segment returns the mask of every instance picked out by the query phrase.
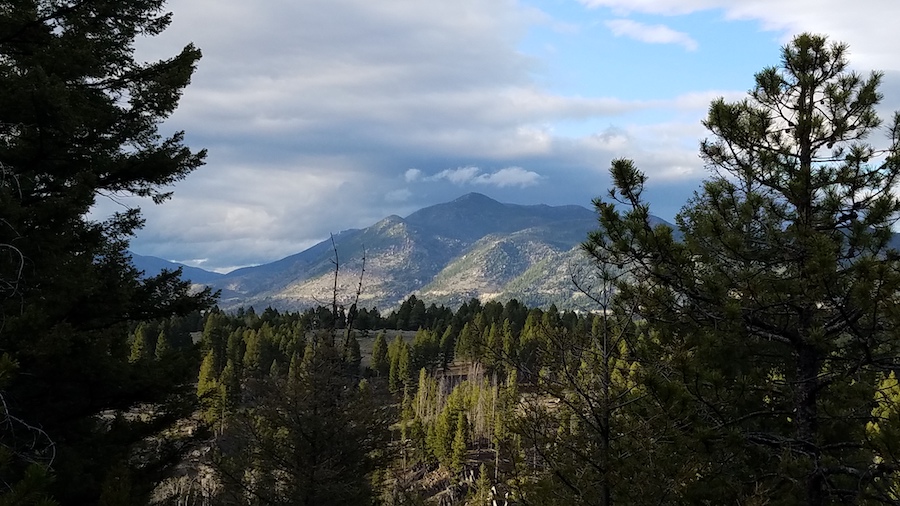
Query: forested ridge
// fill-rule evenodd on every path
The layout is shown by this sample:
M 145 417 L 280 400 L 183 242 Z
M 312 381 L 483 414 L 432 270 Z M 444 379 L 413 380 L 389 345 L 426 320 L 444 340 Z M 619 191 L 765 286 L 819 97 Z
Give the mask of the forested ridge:
M 467 301 L 450 309 L 412 296 L 388 314 L 357 304 L 366 282 L 362 271 L 355 302 L 340 301 L 336 281 L 331 304 L 293 313 L 253 307 L 224 313 L 209 290 L 194 292 L 175 270 L 144 278 L 132 265 L 126 247 L 144 221 L 137 208 L 126 208 L 98 222 L 89 215 L 98 199 L 131 194 L 164 204 L 176 183 L 203 164 L 206 152 L 185 146 L 183 132 L 162 136 L 159 125 L 174 112 L 202 54 L 191 44 L 169 59 L 145 63 L 134 58 L 135 37 L 159 35 L 171 21 L 162 0 L 38 0 L 0 4 L 0 390 L 0 505 L 165 504 L 265 505 L 712 504 L 771 505 L 900 504 L 900 305 L 900 254 L 890 243 L 900 212 L 900 115 L 879 119 L 881 74 L 850 71 L 845 44 L 801 33 L 783 48 L 779 64 L 759 71 L 747 98 L 738 102 L 712 101 L 699 151 L 711 175 L 675 219 L 677 230 L 656 224 L 644 195 L 647 178 L 628 158 L 612 160 L 610 193 L 594 202 L 598 223 L 581 246 L 592 268 L 574 273 L 572 281 L 593 304 L 592 311 L 528 307 L 517 301 Z M 341 267 L 334 247 L 335 281 Z

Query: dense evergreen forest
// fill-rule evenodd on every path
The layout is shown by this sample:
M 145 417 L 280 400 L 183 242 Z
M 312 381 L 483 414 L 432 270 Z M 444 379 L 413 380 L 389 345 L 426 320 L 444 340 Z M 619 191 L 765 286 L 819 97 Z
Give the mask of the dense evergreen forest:
M 846 46 L 818 35 L 800 34 L 784 47 L 778 65 L 760 71 L 746 100 L 711 103 L 699 152 L 712 174 L 677 217 L 678 241 L 669 227 L 651 225 L 650 206 L 642 197 L 647 177 L 627 158 L 611 162 L 612 189 L 595 203 L 599 224 L 582 245 L 594 268 L 572 280 L 596 304 L 592 313 L 527 307 L 515 301 L 470 301 L 457 308 L 439 307 L 413 297 L 386 315 L 348 303 L 293 313 L 247 309 L 230 315 L 215 308 L 215 293 L 193 290 L 175 271 L 144 279 L 128 259 L 127 243 L 143 222 L 139 209 L 125 209 L 98 223 L 88 215 L 99 196 L 136 195 L 163 204 L 175 184 L 204 163 L 205 153 L 185 147 L 183 133 L 161 136 L 158 126 L 172 114 L 202 54 L 191 44 L 169 59 L 146 63 L 134 59 L 135 37 L 159 35 L 171 21 L 160 0 L 30 0 L 0 5 L 0 389 L 0 505 L 249 505 L 726 504 L 761 505 L 900 504 L 900 259 L 892 231 L 900 215 L 900 113 L 883 123 L 876 113 L 882 74 L 849 71 Z
M 341 328 L 340 323 L 353 320 L 323 307 L 301 313 L 280 313 L 270 308 L 259 314 L 252 310 L 229 315 L 215 311 L 208 314 L 200 342 L 203 356 L 197 387 L 204 422 L 213 430 L 211 467 L 220 480 L 203 483 L 192 478 L 190 493 L 197 497 L 213 496 L 212 504 L 242 504 L 246 497 L 263 504 L 414 504 L 430 498 L 458 503 L 476 492 L 486 501 L 492 486 L 506 493 L 512 490 L 505 477 L 510 473 L 533 473 L 533 463 L 519 462 L 524 454 L 520 437 L 514 437 L 513 428 L 520 404 L 519 385 L 543 404 L 549 397 L 536 394 L 552 383 L 551 374 L 560 369 L 559 356 L 546 346 L 549 329 L 572 346 L 585 341 L 599 318 L 551 309 L 530 309 L 513 300 L 507 303 L 470 301 L 455 311 L 432 305 L 427 308 L 413 296 L 384 319 L 375 313 L 372 322 L 377 330 Z M 435 482 L 427 489 L 420 490 L 424 477 Z M 545 459 L 536 453 L 532 458 L 546 467 Z M 469 482 L 457 480 L 469 472 Z M 320 327 L 322 321 L 334 324 L 329 328 Z M 184 485 L 170 487 L 183 493 Z

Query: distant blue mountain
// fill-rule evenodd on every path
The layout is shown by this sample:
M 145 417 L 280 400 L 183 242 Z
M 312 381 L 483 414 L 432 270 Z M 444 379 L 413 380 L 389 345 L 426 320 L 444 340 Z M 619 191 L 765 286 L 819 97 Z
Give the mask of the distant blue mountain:
M 178 268 L 182 268 L 182 278 L 198 284 L 215 284 L 223 275 L 215 272 L 207 271 L 203 269 L 169 261 L 158 257 L 141 255 L 131 252 L 132 261 L 136 268 L 144 273 L 147 277 L 156 275 L 164 269 L 173 270 Z

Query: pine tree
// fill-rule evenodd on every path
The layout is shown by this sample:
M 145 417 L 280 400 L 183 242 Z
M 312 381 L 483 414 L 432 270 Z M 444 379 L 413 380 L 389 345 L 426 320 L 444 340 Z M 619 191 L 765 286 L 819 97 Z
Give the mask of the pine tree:
M 384 376 L 389 373 L 390 363 L 388 360 L 387 348 L 387 344 L 384 331 L 378 333 L 373 344 L 371 367 L 379 376 Z
M 616 188 L 610 194 L 611 201 L 596 201 L 601 229 L 591 235 L 585 249 L 603 266 L 620 266 L 625 272 L 617 285 L 618 303 L 634 310 L 655 334 L 644 358 L 653 358 L 658 375 L 647 377 L 647 386 L 659 400 L 681 398 L 679 412 L 692 414 L 666 450 L 694 466 L 678 483 L 679 501 L 687 503 L 743 502 L 817 505 L 895 501 L 897 457 L 870 443 L 867 429 L 879 417 L 872 410 L 881 382 L 900 357 L 896 292 L 900 286 L 900 254 L 891 246 L 892 226 L 900 216 L 900 201 L 893 191 L 900 176 L 900 114 L 887 125 L 888 142 L 882 151 L 865 142 L 881 123 L 876 113 L 882 74 L 860 75 L 848 70 L 846 45 L 828 42 L 827 38 L 803 33 L 783 48 L 781 65 L 760 71 L 748 98 L 736 103 L 713 101 L 705 124 L 713 136 L 701 144 L 701 155 L 715 174 L 676 218 L 682 239 L 676 242 L 672 229 L 651 226 L 648 204 L 641 199 L 646 177 L 628 160 L 615 160 L 611 172 Z
M 347 349 L 343 351 L 345 354 L 344 359 L 347 365 L 349 372 L 354 375 L 359 374 L 359 372 L 361 361 L 361 351 L 359 343 L 355 335 L 351 334 L 347 341 Z
M 220 312 L 215 307 L 207 316 L 201 338 L 201 348 L 203 352 L 212 354 L 212 367 L 218 373 L 225 367 L 225 363 L 229 355 L 229 350 L 231 354 L 243 353 L 243 347 L 239 348 L 230 344 L 232 334 L 229 331 L 228 317 Z
M 130 353 L 129 358 L 130 363 L 140 362 L 148 360 L 152 353 L 153 349 L 150 342 L 150 338 L 148 334 L 148 330 L 145 324 L 141 322 L 138 326 L 135 331 Z
M 345 363 L 339 350 L 325 339 L 316 344 L 309 343 L 302 359 L 294 357 L 286 381 L 268 377 L 247 384 L 250 404 L 232 415 L 223 434 L 216 440 L 214 452 L 216 467 L 231 497 L 219 497 L 217 504 L 231 500 L 240 503 L 322 505 L 371 504 L 373 497 L 369 477 L 380 462 L 379 456 L 387 445 L 387 424 L 380 405 L 373 398 L 371 388 L 346 374 Z
M 440 342 L 441 358 L 441 366 L 445 371 L 452 362 L 453 362 L 454 358 L 455 343 L 456 337 L 452 326 L 447 326 L 443 334 Z
M 474 330 L 473 325 L 468 322 L 465 322 L 456 340 L 454 354 L 457 357 L 469 360 L 473 359 L 477 345 L 477 340 L 473 335 L 476 331 Z
M 220 374 L 215 370 L 214 363 L 214 353 L 208 352 L 204 357 L 200 367 L 197 388 L 197 394 L 203 414 L 203 417 L 206 422 L 211 424 L 221 419 L 222 411 L 222 393 L 218 379 Z
M 399 334 L 398 334 L 391 343 L 388 349 L 389 363 L 389 373 L 388 377 L 389 381 L 389 390 L 394 393 L 398 393 L 402 384 L 402 379 L 400 373 L 400 357 L 401 351 L 405 344 Z
M 467 415 L 462 413 L 456 418 L 456 429 L 451 448 L 450 466 L 453 471 L 458 473 L 462 470 L 467 460 L 468 444 L 468 428 Z
M 169 342 L 168 335 L 164 328 L 160 330 L 160 331 L 157 337 L 155 345 L 155 352 L 154 354 L 157 361 L 163 361 L 170 357 L 174 350 L 172 348 Z
M 475 491 L 474 506 L 491 506 L 492 493 L 491 492 L 491 483 L 486 466 L 483 462 L 479 468 L 478 477 L 475 486 Z
M 237 369 L 233 361 L 229 359 L 219 378 L 219 384 L 221 385 L 224 404 L 224 410 L 226 414 L 234 410 L 239 404 L 241 393 L 241 381 L 238 375 Z M 210 379 L 201 375 L 201 380 L 206 382 L 205 390 L 209 390 L 209 383 Z M 198 394 L 200 391 L 198 380 Z M 203 369 L 201 366 L 201 374 Z
M 412 354 L 410 346 L 405 342 L 402 342 L 397 354 L 397 381 L 399 386 L 408 386 L 413 384 L 413 380 L 412 373 L 413 373 Z
M 0 12 L 0 225 L 0 347 L 21 366 L 6 391 L 11 413 L 44 431 L 56 443 L 55 480 L 48 492 L 63 504 L 96 504 L 100 498 L 100 485 L 111 469 L 120 465 L 129 448 L 149 435 L 147 425 L 118 423 L 111 434 L 96 422 L 99 412 L 121 410 L 140 403 L 174 399 L 186 378 L 157 375 L 140 360 L 129 365 L 128 332 L 132 324 L 206 308 L 211 301 L 208 290 L 193 296 L 176 271 L 143 279 L 130 261 L 127 242 L 144 222 L 137 207 L 102 218 L 88 215 L 100 195 L 144 196 L 159 204 L 169 196 L 171 186 L 202 165 L 205 154 L 185 147 L 182 132 L 163 137 L 158 125 L 174 111 L 201 55 L 191 44 L 170 59 L 145 63 L 134 58 L 135 37 L 159 35 L 171 21 L 160 0 L 54 1 L 6 2 Z M 3 432 L 0 446 L 18 448 L 19 433 Z M 153 342 L 142 343 L 135 357 L 153 356 Z M 152 481 L 156 475 L 149 471 L 134 477 Z

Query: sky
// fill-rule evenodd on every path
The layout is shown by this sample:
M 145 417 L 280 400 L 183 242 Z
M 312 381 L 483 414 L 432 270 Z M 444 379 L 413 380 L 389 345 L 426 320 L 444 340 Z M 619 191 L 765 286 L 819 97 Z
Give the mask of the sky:
M 138 40 L 138 57 L 149 61 L 173 56 L 192 41 L 204 55 L 178 109 L 160 129 L 164 134 L 184 130 L 187 145 L 208 150 L 207 164 L 173 187 L 174 197 L 160 206 L 135 197 L 100 198 L 92 214 L 99 217 L 125 206 L 142 208 L 147 223 L 132 242 L 131 250 L 217 271 L 273 261 L 301 251 L 341 230 L 366 227 L 391 214 L 405 216 L 422 207 L 449 201 L 473 190 L 508 203 L 591 206 L 591 200 L 607 193 L 611 159 L 630 158 L 649 176 L 646 193 L 653 214 L 671 221 L 709 173 L 698 156 L 699 142 L 708 135 L 701 123 L 712 99 L 740 100 L 752 86 L 754 72 L 779 63 L 780 47 L 801 31 L 820 33 L 849 44 L 851 65 L 860 72 L 884 71 L 882 115 L 900 108 L 899 2 L 890 0 L 441 0 L 169 0 L 174 22 L 162 36 Z

